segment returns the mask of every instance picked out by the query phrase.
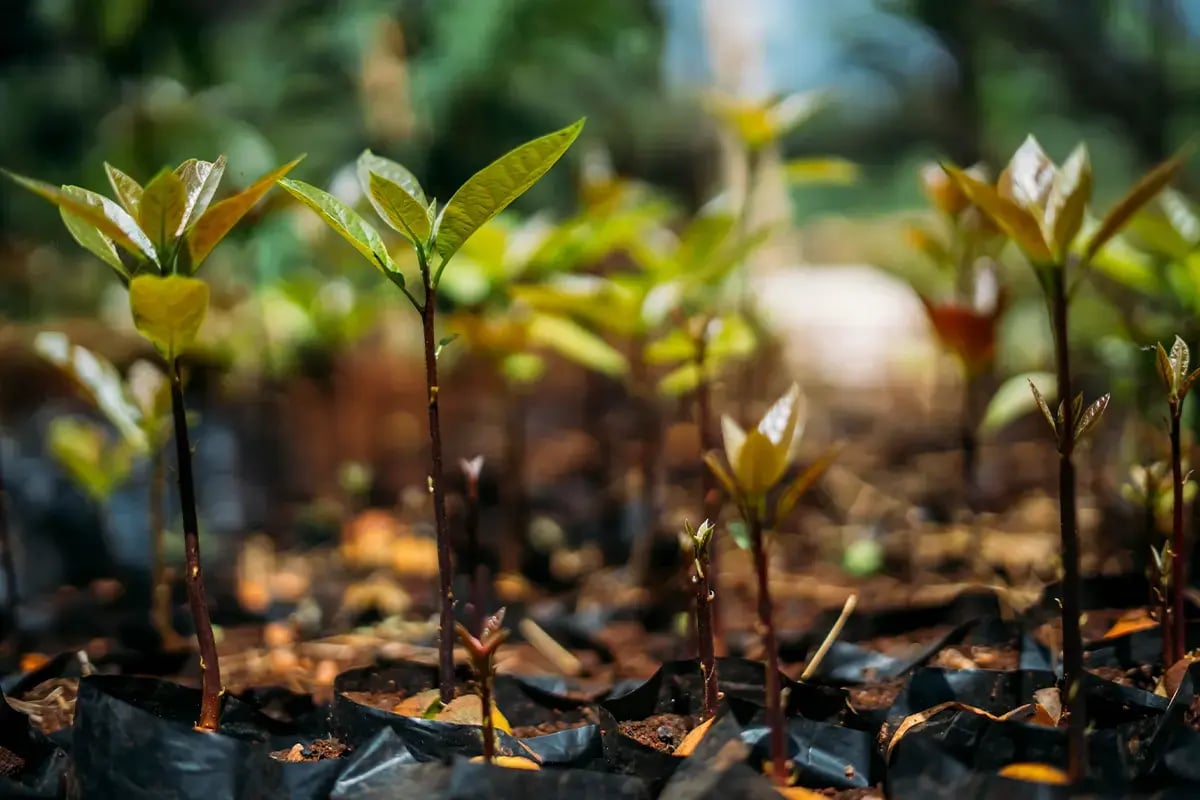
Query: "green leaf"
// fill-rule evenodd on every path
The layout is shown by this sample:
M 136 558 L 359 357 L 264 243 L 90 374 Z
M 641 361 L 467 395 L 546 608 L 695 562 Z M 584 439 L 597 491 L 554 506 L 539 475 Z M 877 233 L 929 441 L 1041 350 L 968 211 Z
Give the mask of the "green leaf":
M 727 528 L 730 536 L 738 547 L 743 550 L 750 551 L 753 547 L 753 542 L 750 534 L 748 525 L 743 521 L 739 520 L 735 520 L 728 523 Z
M 127 282 L 130 276 L 112 240 L 94 226 L 76 216 L 64 208 L 60 208 L 60 214 L 66 228 L 77 243 L 112 267 L 123 280 Z M 76 187 L 68 187 L 63 190 L 78 197 L 82 201 L 86 202 L 88 198 Z
M 1172 385 L 1176 390 L 1181 386 L 1188 372 L 1190 364 L 1190 351 L 1183 339 L 1177 335 L 1170 352 L 1169 361 L 1173 376 Z
M 170 364 L 194 342 L 207 311 L 209 300 L 209 288 L 202 280 L 176 275 L 163 277 L 143 275 L 132 279 L 129 289 L 130 304 L 136 329 L 159 350 Z
M 515 353 L 506 356 L 502 359 L 500 367 L 503 375 L 509 383 L 520 386 L 527 386 L 537 382 L 544 375 L 546 368 L 545 360 L 536 354 L 528 353 Z
M 535 313 L 530 321 L 528 335 L 531 344 L 547 348 L 572 361 L 589 369 L 614 377 L 624 375 L 628 370 L 627 358 L 600 337 L 568 318 L 551 314 Z
M 118 246 L 140 259 L 156 260 L 156 253 L 153 245 L 130 215 L 116 203 L 103 196 L 80 187 L 65 186 L 60 189 L 44 182 L 6 171 L 0 170 L 12 180 L 95 228 Z
M 378 232 L 355 211 L 335 197 L 312 185 L 297 180 L 282 180 L 279 185 L 314 211 L 336 232 L 377 268 L 386 274 L 396 273 L 397 267 L 387 250 L 386 245 Z
M 368 177 L 368 195 L 374 208 L 385 222 L 415 245 L 424 246 L 430 236 L 431 224 L 427 208 L 399 185 L 376 173 L 371 173 Z
M 1109 404 L 1111 394 L 1104 394 L 1076 416 L 1074 439 L 1075 443 L 1081 441 L 1099 421 L 1102 417 Z
M 1051 262 L 1051 254 L 1044 241 L 1037 219 L 1010 199 L 1001 195 L 995 188 L 948 164 L 945 169 L 968 199 L 1018 246 L 1034 264 L 1045 264 Z
M 113 364 L 81 346 L 72 344 L 64 333 L 44 330 L 36 335 L 32 348 L 41 357 L 61 370 L 134 448 L 143 452 L 148 448 L 142 425 L 143 411 L 129 392 L 118 371 Z
M 154 242 L 159 253 L 165 258 L 178 235 L 181 231 L 186 212 L 187 198 L 183 179 L 171 171 L 163 170 L 150 181 L 143 191 L 138 207 L 138 221 L 141 228 Z
M 451 198 L 441 212 L 436 226 L 435 247 L 444 260 L 449 259 L 475 231 L 526 191 L 554 165 L 576 139 L 585 123 L 582 119 L 571 126 L 531 141 L 514 149 L 468 179 Z
M 643 357 L 648 364 L 665 364 L 691 360 L 695 357 L 696 345 L 686 331 L 677 327 L 667 332 L 664 336 L 649 343 L 644 350 Z
M 195 272 L 215 247 L 268 191 L 305 158 L 301 156 L 262 176 L 242 191 L 215 204 L 202 213 L 187 231 L 191 272 Z
M 83 419 L 68 416 L 55 418 L 51 421 L 47 435 L 47 444 L 51 455 L 66 471 L 73 481 L 96 502 L 106 502 L 116 487 L 129 476 L 132 466 L 132 453 L 119 442 L 113 443 L 107 442 L 104 430 L 94 423 Z
M 677 397 L 695 390 L 700 384 L 701 371 L 695 363 L 685 363 L 668 372 L 658 383 L 658 391 L 665 396 L 672 397 Z
M 184 227 L 189 227 L 206 212 L 217 190 L 226 168 L 226 158 L 223 154 L 213 162 L 189 159 L 175 169 L 175 173 L 183 180 L 187 199 L 184 223 Z
M 117 168 L 105 162 L 104 167 L 115 196 L 123 208 L 132 216 L 136 218 L 138 214 L 138 208 L 143 191 L 142 187 L 136 180 Z
M 801 471 L 782 493 L 777 503 L 774 520 L 778 523 L 787 517 L 801 498 L 809 491 L 819 478 L 825 474 L 841 452 L 842 448 L 840 444 L 828 448 L 811 464 Z
M 731 465 L 738 485 L 746 495 L 753 497 L 766 494 L 776 485 L 788 467 L 788 454 L 760 430 L 755 429 L 748 432 L 738 455 L 738 460 Z
M 1043 218 L 1043 237 L 1051 246 L 1056 261 L 1061 262 L 1082 226 L 1085 209 L 1090 199 L 1092 187 L 1092 173 L 1087 147 L 1080 143 L 1054 178 Z
M 434 356 L 435 360 L 439 360 L 442 352 L 446 346 L 447 346 L 460 336 L 458 334 L 451 334 L 453 335 L 446 336 L 440 339 L 436 347 Z
M 730 466 L 736 470 L 736 464 L 741 460 L 741 453 L 747 437 L 746 432 L 726 413 L 721 419 L 722 434 L 725 456 Z
M 1028 135 L 1002 172 L 997 184 L 999 194 L 1029 212 L 1040 212 L 1046 208 L 1056 177 L 1057 170 L 1052 160 L 1047 156 L 1034 136 Z M 1035 213 L 1035 217 L 1042 217 L 1041 213 Z
M 1036 404 L 1043 414 L 1052 431 L 1057 433 L 1058 428 L 1053 415 L 1046 401 L 1031 378 L 1028 383 Z
M 860 176 L 859 166 L 852 161 L 833 157 L 824 158 L 804 158 L 788 161 L 785 165 L 785 176 L 789 183 L 795 185 L 850 185 L 856 183 Z
M 428 207 L 428 201 L 419 182 L 412 172 L 398 163 L 373 153 L 369 150 L 364 150 L 357 160 L 356 169 L 362 191 L 370 197 L 370 174 L 375 174 L 397 185 L 405 192 L 423 206 Z
M 1088 261 L 1131 220 L 1133 216 L 1178 176 L 1182 169 L 1187 153 L 1180 153 L 1158 165 L 1141 177 L 1104 217 L 1085 248 L 1083 260 Z
M 1004 381 L 992 396 L 984 412 L 979 428 L 980 434 L 987 435 L 996 433 L 1018 418 L 1038 408 L 1039 404 L 1029 388 L 1034 381 L 1052 384 L 1055 378 L 1052 374 L 1044 372 L 1035 372 L 1016 375 Z

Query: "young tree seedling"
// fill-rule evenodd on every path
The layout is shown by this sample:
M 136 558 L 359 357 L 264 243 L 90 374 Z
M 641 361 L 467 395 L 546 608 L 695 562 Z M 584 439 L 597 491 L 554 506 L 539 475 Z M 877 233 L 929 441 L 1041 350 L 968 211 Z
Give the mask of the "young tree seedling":
M 1086 705 L 1083 690 L 1083 655 L 1080 625 L 1080 561 L 1076 500 L 1076 482 L 1073 455 L 1076 444 L 1100 418 L 1108 401 L 1107 394 L 1087 407 L 1073 394 L 1068 334 L 1068 302 L 1097 252 L 1129 222 L 1133 215 L 1165 187 L 1181 169 L 1183 159 L 1176 157 L 1151 170 L 1109 211 L 1085 242 L 1078 242 L 1092 190 L 1092 173 L 1087 148 L 1080 143 L 1061 167 L 1054 164 L 1031 135 L 1014 154 L 995 187 L 949 164 L 944 168 L 958 187 L 1025 254 L 1045 295 L 1053 334 L 1059 414 L 1055 416 L 1034 386 L 1035 397 L 1056 436 L 1059 459 L 1060 522 L 1063 571 L 1062 622 L 1064 682 L 1069 711 L 1069 774 L 1073 782 L 1083 778 L 1086 762 Z M 1071 267 L 1081 274 L 1070 283 Z
M 684 537 L 691 550 L 693 559 L 691 580 L 695 597 L 695 626 L 697 654 L 700 664 L 704 689 L 704 720 L 715 716 L 720 697 L 718 689 L 718 676 L 715 649 L 712 602 L 714 598 L 709 568 L 710 546 L 715 527 L 707 518 L 696 530 L 688 522 L 684 523 Z
M 439 404 L 438 352 L 449 340 L 438 343 L 436 329 L 437 290 L 444 270 L 463 244 L 480 228 L 533 186 L 567 151 L 585 124 L 581 121 L 517 147 L 468 179 L 439 211 L 436 200 L 427 198 L 414 175 L 401 165 L 365 150 L 358 160 L 358 176 L 363 189 L 378 215 L 410 244 L 417 258 L 423 293 L 421 300 L 412 292 L 378 231 L 347 205 L 321 189 L 300 181 L 280 180 L 281 186 L 314 211 L 401 291 L 422 319 L 430 457 L 429 486 L 433 500 L 440 579 L 439 687 L 443 703 L 449 703 L 453 697 L 453 562 L 444 501 L 443 462 Z
M 78 485 L 99 502 L 106 502 L 110 493 L 129 471 L 114 468 L 129 461 L 134 455 L 150 459 L 151 474 L 147 492 L 147 519 L 150 537 L 151 561 L 151 621 L 165 646 L 172 646 L 178 641 L 171 621 L 170 586 L 165 578 L 164 536 L 165 518 L 163 504 L 166 471 L 165 448 L 171 436 L 170 415 L 170 392 L 163 372 L 150 362 L 139 360 L 130 367 L 128 376 L 124 381 L 114 365 L 81 346 L 71 344 L 64 334 L 44 331 L 35 338 L 34 347 L 38 354 L 67 375 L 89 402 L 103 414 L 121 437 L 116 443 L 104 444 L 100 438 L 78 427 L 81 423 L 71 420 L 51 422 L 50 443 L 52 452 Z
M 504 613 L 502 609 L 483 623 L 478 638 L 460 623 L 456 624 L 456 631 L 459 639 L 467 651 L 469 661 L 477 679 L 480 693 L 482 718 L 483 758 L 490 763 L 495 757 L 494 697 L 493 684 L 495 673 L 495 655 L 499 648 L 509 637 L 509 630 L 501 628 Z
M 769 408 L 756 427 L 747 432 L 728 416 L 722 418 L 725 465 L 714 451 L 705 455 L 706 462 L 735 504 L 744 523 L 744 528 L 730 528 L 738 546 L 751 552 L 756 576 L 758 625 L 766 656 L 766 681 L 765 686 L 770 743 L 772 777 L 779 786 L 787 783 L 788 771 L 783 700 L 779 683 L 779 653 L 769 586 L 767 534 L 790 513 L 797 503 L 831 464 L 838 448 L 830 448 L 812 464 L 801 471 L 781 492 L 777 491 L 794 459 L 794 447 L 803 429 L 804 403 L 797 384 L 793 386 Z
M 1193 384 L 1200 375 L 1200 370 L 1189 372 L 1190 355 L 1189 348 L 1182 338 L 1176 337 L 1169 354 L 1159 342 L 1156 347 L 1157 368 L 1167 394 L 1169 414 L 1168 420 L 1172 477 L 1172 517 L 1171 540 L 1169 552 L 1170 576 L 1168 587 L 1170 598 L 1170 620 L 1163 619 L 1164 642 L 1170 641 L 1169 659 L 1163 664 L 1166 669 L 1183 658 L 1186 651 L 1186 625 L 1184 615 L 1183 595 L 1186 584 L 1186 548 L 1184 528 L 1185 482 L 1181 441 L 1181 425 L 1183 405 Z M 1161 560 L 1166 567 L 1167 557 Z
M 163 169 L 145 186 L 113 166 L 104 165 L 118 202 L 77 186 L 58 187 L 6 171 L 11 180 L 57 205 L 70 235 L 82 246 L 107 264 L 127 289 L 135 327 L 164 357 L 170 385 L 186 558 L 186 587 L 200 652 L 202 697 L 197 730 L 216 731 L 219 724 L 221 683 L 218 658 L 203 581 L 195 493 L 180 359 L 195 340 L 208 308 L 209 287 L 193 275 L 216 246 L 260 199 L 303 158 L 298 158 L 262 176 L 240 192 L 211 204 L 227 164 L 223 155 L 213 162 L 189 159 L 173 170 Z

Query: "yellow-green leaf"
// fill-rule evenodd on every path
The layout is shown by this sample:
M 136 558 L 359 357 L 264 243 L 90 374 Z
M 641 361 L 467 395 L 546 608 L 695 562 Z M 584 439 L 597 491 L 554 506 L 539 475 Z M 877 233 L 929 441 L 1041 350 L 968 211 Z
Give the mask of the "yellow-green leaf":
M 572 125 L 519 146 L 469 178 L 450 199 L 438 218 L 435 241 L 437 252 L 445 259 L 450 258 L 475 231 L 526 191 L 557 162 L 579 135 L 585 122 L 581 119 Z
M 841 445 L 833 445 L 825 450 L 815 461 L 799 473 L 780 497 L 776 506 L 775 521 L 778 522 L 787 517 L 801 498 L 809 491 L 819 478 L 825 474 L 841 452 Z
M 164 257 L 181 230 L 186 210 L 187 198 L 183 179 L 171 171 L 163 170 L 150 181 L 143 191 L 139 202 L 137 219 L 141 228 L 151 239 Z
M 952 166 L 945 165 L 947 172 L 971 202 L 1024 251 L 1029 259 L 1036 264 L 1046 264 L 1051 262 L 1051 254 L 1043 239 L 1040 226 L 1036 218 L 1009 198 L 1003 196 L 993 187 Z
M 786 452 L 782 452 L 765 434 L 756 429 L 748 432 L 736 462 L 732 464 L 735 478 L 742 491 L 751 496 L 763 495 L 772 489 L 786 471 L 788 461 Z
M 192 273 L 196 270 L 213 249 L 263 196 L 305 157 L 301 156 L 258 178 L 244 190 L 215 204 L 198 217 L 188 230 L 187 237 Z
M 1084 254 L 1084 261 L 1090 261 L 1103 246 L 1124 227 L 1135 214 L 1176 178 L 1182 169 L 1187 153 L 1180 153 L 1158 165 L 1141 177 L 1104 217 L 1099 226 L 1088 242 Z
M 130 304 L 136 329 L 147 339 L 171 362 L 194 342 L 207 311 L 209 299 L 209 288 L 202 280 L 176 275 L 163 277 L 143 275 L 132 279 L 129 289 Z
M 132 216 L 136 218 L 138 214 L 138 207 L 143 191 L 142 186 L 134 179 L 119 169 L 106 162 L 104 165 L 106 173 L 115 196 L 124 209 Z
M 374 173 L 397 185 L 424 207 L 429 204 L 420 183 L 411 171 L 396 162 L 373 153 L 369 150 L 364 150 L 357 160 L 356 167 L 359 180 L 363 192 L 370 195 L 370 174 Z
M 846 159 L 827 157 L 825 158 L 804 158 L 791 160 L 785 164 L 785 175 L 789 183 L 796 185 L 850 185 L 856 183 L 859 178 L 860 170 L 857 164 Z
M 64 207 L 60 207 L 59 211 L 65 226 L 76 242 L 113 268 L 123 280 L 128 280 L 129 274 L 120 258 L 113 241 L 93 225 L 79 218 Z M 82 201 L 87 202 L 87 196 L 76 187 L 68 187 L 63 190 L 69 195 L 74 195 Z
M 431 228 L 431 223 L 427 207 L 410 194 L 400 185 L 376 173 L 369 173 L 368 178 L 368 195 L 373 206 L 382 219 L 389 224 L 392 228 L 415 244 L 423 245 L 428 240 Z
M 600 337 L 568 318 L 551 314 L 535 313 L 530 321 L 528 335 L 531 344 L 548 348 L 576 363 L 606 375 L 619 376 L 627 373 L 628 363 L 624 356 Z
M 330 194 L 309 184 L 294 180 L 280 180 L 280 186 L 314 211 L 336 232 L 385 275 L 396 272 L 397 268 L 378 232 L 355 211 Z
M 1091 165 L 1086 146 L 1081 143 L 1072 153 L 1054 178 L 1043 218 L 1043 238 L 1051 245 L 1055 260 L 1061 262 L 1078 234 L 1083 222 L 1085 209 L 1090 200 L 1092 185 Z
M 685 363 L 673 369 L 660 379 L 657 390 L 662 394 L 669 397 L 677 397 L 692 391 L 699 386 L 701 374 L 699 367 L 694 363 Z
M 708 452 L 704 454 L 703 459 L 710 470 L 722 485 L 727 494 L 731 497 L 736 497 L 738 493 L 737 485 L 728 471 L 722 463 L 716 452 Z
M 793 383 L 785 394 L 778 399 L 763 416 L 756 429 L 780 452 L 786 462 L 794 441 L 798 438 L 803 427 L 803 417 L 806 406 L 797 384 Z
M 0 170 L 15 182 L 92 226 L 110 239 L 118 246 L 140 259 L 156 260 L 156 252 L 153 245 L 130 215 L 116 203 L 103 196 L 80 187 L 65 186 L 61 188 L 30 178 L 6 171 Z
M 747 434 L 728 414 L 722 416 L 721 423 L 724 448 L 726 458 L 732 468 L 736 471 L 737 465 L 740 460 Z
M 68 474 L 76 485 L 97 502 L 105 502 L 116 487 L 128 477 L 132 467 L 132 452 L 119 441 L 109 442 L 104 430 L 97 424 L 81 418 L 67 416 L 52 419 L 47 434 L 47 443 L 50 454 Z
M 189 159 L 176 168 L 175 173 L 183 180 L 187 199 L 183 227 L 190 227 L 193 222 L 206 212 L 223 176 L 226 166 L 226 158 L 223 154 L 213 162 Z

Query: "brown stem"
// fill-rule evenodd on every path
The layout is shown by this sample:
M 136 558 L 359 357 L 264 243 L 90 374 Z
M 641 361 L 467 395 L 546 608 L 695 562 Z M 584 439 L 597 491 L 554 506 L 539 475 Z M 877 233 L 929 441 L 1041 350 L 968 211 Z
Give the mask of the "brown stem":
M 440 580 L 440 613 L 438 653 L 440 698 L 444 705 L 452 701 L 454 692 L 453 653 L 454 629 L 452 580 L 454 575 L 450 540 L 445 511 L 443 487 L 443 461 L 438 398 L 439 390 L 435 335 L 436 291 L 432 286 L 429 267 L 423 263 L 422 273 L 425 292 L 424 302 L 421 308 L 428 409 L 429 434 L 431 447 L 431 472 L 429 478 L 433 499 Z
M 166 477 L 165 455 L 161 447 L 156 446 L 152 454 L 151 473 L 148 502 L 148 519 L 150 531 L 152 560 L 151 567 L 151 620 L 165 647 L 175 639 L 172 621 L 170 587 L 165 578 L 164 538 L 165 516 L 163 505 L 163 494 Z
M 757 581 L 758 601 L 757 605 L 758 621 L 766 655 L 766 670 L 765 683 L 767 718 L 769 730 L 772 780 L 779 786 L 787 785 L 788 769 L 784 719 L 781 690 L 779 682 L 778 648 L 773 619 L 773 609 L 769 587 L 766 545 L 762 523 L 757 514 L 752 514 L 749 520 L 754 563 Z
M 698 371 L 698 381 L 696 393 L 696 405 L 697 425 L 702 456 L 716 448 L 711 418 L 711 386 L 705 371 L 705 366 L 707 355 L 708 337 L 706 324 L 696 343 L 695 363 Z M 714 542 L 709 549 L 706 571 L 707 581 L 712 592 L 708 603 L 714 652 L 721 638 L 721 621 L 717 580 L 720 562 L 719 549 Z M 702 496 L 703 518 L 718 527 L 722 504 L 722 498 L 715 476 L 709 468 L 702 469 Z
M 1083 652 L 1080 625 L 1080 551 L 1077 526 L 1076 483 L 1073 455 L 1075 426 L 1068 343 L 1068 320 L 1064 270 L 1059 268 L 1050 281 L 1055 353 L 1057 368 L 1057 393 L 1062 411 L 1058 438 L 1061 546 L 1063 569 L 1061 608 L 1064 682 L 1069 709 L 1068 774 L 1073 783 L 1083 778 L 1086 761 L 1086 699 L 1082 688 L 1083 672 Z
M 697 652 L 704 683 L 704 718 L 708 719 L 716 715 L 719 700 L 717 667 L 715 655 L 713 628 L 713 603 L 714 595 L 711 588 L 711 573 L 707 558 L 701 557 L 700 572 L 693 574 L 692 580 L 695 591 L 696 614 L 695 625 Z
M 1151 605 L 1158 606 L 1162 646 L 1161 655 L 1165 669 L 1173 664 L 1172 656 L 1174 652 L 1171 599 L 1168 577 L 1158 566 L 1154 566 L 1151 587 Z M 1145 475 L 1145 521 L 1147 540 L 1152 548 L 1157 549 L 1157 536 L 1158 530 L 1155 505 L 1158 487 L 1154 483 L 1152 470 L 1147 469 Z
M 1171 402 L 1170 435 L 1173 483 L 1172 575 L 1170 587 L 1172 595 L 1172 660 L 1163 667 L 1168 667 L 1182 659 L 1186 650 L 1186 628 L 1183 602 L 1185 582 L 1184 521 L 1184 482 L 1182 470 L 1181 439 L 1181 404 L 1177 399 Z
M 169 364 L 172 403 L 181 511 L 183 519 L 186 570 L 185 583 L 200 653 L 201 683 L 202 696 L 200 714 L 196 729 L 215 732 L 219 726 L 220 700 L 223 689 L 217 652 L 204 585 L 199 544 L 198 523 L 191 453 L 179 364 L 177 360 Z
M 507 485 L 509 521 L 509 545 L 502 549 L 500 556 L 501 572 L 511 574 L 519 573 L 523 560 L 524 545 L 528 534 L 528 510 L 525 480 L 525 456 L 527 440 L 526 417 L 526 396 L 524 391 L 518 388 L 511 388 L 508 394 L 504 463 Z
M 0 467 L 0 569 L 2 569 L 5 583 L 5 603 L 11 630 L 16 638 L 20 636 L 19 613 L 19 598 L 14 553 L 7 511 L 7 494 L 2 467 Z

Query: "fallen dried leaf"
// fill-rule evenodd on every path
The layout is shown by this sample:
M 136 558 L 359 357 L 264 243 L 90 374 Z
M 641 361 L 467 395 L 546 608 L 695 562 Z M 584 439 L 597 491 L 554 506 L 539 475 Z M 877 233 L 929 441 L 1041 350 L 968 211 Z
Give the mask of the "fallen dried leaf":
M 1000 770 L 999 774 L 1004 777 L 1016 780 L 1053 785 L 1068 785 L 1070 781 L 1065 772 L 1051 765 L 1039 763 L 1019 762 L 1008 765 Z
M 711 718 L 690 731 L 684 738 L 680 744 L 673 753 L 674 756 L 682 757 L 690 756 L 694 751 L 696 747 L 712 725 L 714 719 Z

